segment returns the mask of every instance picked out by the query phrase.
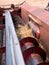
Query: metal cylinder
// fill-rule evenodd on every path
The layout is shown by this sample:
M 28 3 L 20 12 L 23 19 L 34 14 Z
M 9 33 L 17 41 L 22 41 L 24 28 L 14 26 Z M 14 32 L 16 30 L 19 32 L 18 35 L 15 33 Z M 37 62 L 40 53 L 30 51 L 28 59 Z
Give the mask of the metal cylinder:
M 38 47 L 39 45 L 36 39 L 31 37 L 25 37 L 27 38 L 22 38 L 24 39 L 20 40 L 20 44 L 23 51 L 31 47 Z
M 22 48 L 22 52 L 23 52 L 27 49 L 35 46 L 30 42 L 26 42 Z
M 32 47 L 33 48 L 32 46 L 31 48 L 29 48 L 23 52 L 23 56 L 25 61 L 26 62 L 28 58 L 33 52 L 32 49 L 33 51 Z
M 26 65 L 36 65 L 40 63 L 44 62 L 39 54 L 32 53 L 29 57 L 26 63 Z
M 44 50 L 40 48 L 37 41 L 35 41 L 37 40 L 31 37 L 27 37 L 25 38 L 21 40 L 20 39 L 20 44 L 24 58 L 25 62 L 26 62 L 29 56 L 33 53 L 34 55 L 34 53 L 40 55 L 44 62 L 46 59 L 46 54 Z
M 46 53 L 42 48 L 38 47 L 34 47 L 32 48 L 33 50 L 32 49 L 33 53 L 36 53 L 40 55 L 45 62 L 46 58 Z
M 25 62 L 26 62 L 26 61 L 31 54 L 33 53 L 34 55 L 34 53 L 40 55 L 44 62 L 46 59 L 46 54 L 44 50 L 38 47 L 32 47 L 30 48 L 29 48 L 23 52 L 23 54 Z

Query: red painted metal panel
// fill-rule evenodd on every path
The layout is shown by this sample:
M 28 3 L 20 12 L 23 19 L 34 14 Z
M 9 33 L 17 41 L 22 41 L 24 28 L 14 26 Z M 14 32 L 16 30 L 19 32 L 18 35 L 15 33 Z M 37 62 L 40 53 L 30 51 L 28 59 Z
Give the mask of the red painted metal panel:
M 43 45 L 46 52 L 49 58 L 49 31 L 48 31 L 43 27 L 41 27 L 40 30 L 40 40 L 44 43 L 40 43 Z

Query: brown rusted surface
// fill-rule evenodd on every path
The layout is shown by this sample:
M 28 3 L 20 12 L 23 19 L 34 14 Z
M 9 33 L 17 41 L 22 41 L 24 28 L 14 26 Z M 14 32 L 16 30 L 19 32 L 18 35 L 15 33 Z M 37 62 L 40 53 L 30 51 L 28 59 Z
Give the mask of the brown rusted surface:
M 1 25 L 0 26 L 0 30 L 3 30 L 5 27 L 5 25 L 3 24 Z
M 0 20 L 3 20 L 5 17 L 4 16 L 0 16 Z M 3 13 L 2 12 L 2 14 L 3 14 Z
M 0 53 L 5 53 L 6 49 L 5 51 L 6 47 L 2 47 L 1 49 L 0 47 Z

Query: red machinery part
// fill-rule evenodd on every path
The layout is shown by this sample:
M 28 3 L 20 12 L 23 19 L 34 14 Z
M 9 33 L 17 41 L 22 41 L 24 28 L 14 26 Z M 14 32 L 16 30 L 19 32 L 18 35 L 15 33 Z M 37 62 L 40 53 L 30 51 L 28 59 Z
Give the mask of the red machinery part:
M 22 38 L 24 39 L 20 40 L 20 44 L 24 57 L 25 61 L 26 61 L 28 57 L 32 52 L 32 47 L 39 47 L 39 45 L 36 39 L 31 37 L 25 37 L 27 38 Z M 28 49 L 29 49 L 29 50 L 28 51 Z M 27 53 L 27 54 L 26 55 L 26 53 Z
M 26 65 L 36 65 L 42 63 L 46 60 L 46 54 L 44 50 L 40 48 L 38 43 L 36 39 L 31 37 L 27 37 L 25 38 L 21 40 L 20 39 L 20 44 L 22 51 L 23 55 Z
M 36 39 L 31 37 L 27 37 L 25 38 L 21 40 L 20 39 L 20 44 L 22 51 L 25 61 L 27 60 L 27 58 L 31 55 L 29 54 L 35 53 L 40 55 L 45 62 L 46 58 L 46 54 L 44 50 L 40 48 L 38 43 Z
M 22 53 L 23 52 L 29 48 L 34 47 L 34 46 L 31 42 L 27 42 L 23 45 L 22 49 Z
M 44 50 L 39 47 L 34 47 L 33 49 L 33 53 L 37 53 L 41 56 L 44 61 L 46 60 L 46 54 Z
M 40 56 L 40 55 L 33 53 L 32 53 L 27 60 L 26 65 L 36 65 L 44 62 Z
M 49 62 L 46 62 L 38 64 L 39 65 L 49 65 Z
M 28 43 L 33 45 L 33 46 L 38 47 L 39 45 L 36 39 L 31 37 L 25 37 L 27 38 L 22 38 L 24 39 L 20 40 L 21 49 L 24 45 L 27 45 Z M 30 42 L 31 43 L 29 43 L 29 42 Z
M 46 59 L 46 54 L 44 50 L 38 47 L 32 47 L 23 52 L 24 60 L 26 61 L 28 58 L 32 53 L 39 54 L 43 60 L 44 62 Z

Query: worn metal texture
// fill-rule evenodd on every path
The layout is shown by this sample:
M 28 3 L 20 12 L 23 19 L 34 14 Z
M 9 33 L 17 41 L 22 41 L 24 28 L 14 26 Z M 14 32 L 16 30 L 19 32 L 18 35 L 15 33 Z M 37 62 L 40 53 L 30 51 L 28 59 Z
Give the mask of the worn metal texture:
M 25 65 L 21 51 L 20 44 L 19 46 L 19 41 L 15 32 L 14 26 L 13 23 L 12 18 L 9 11 L 6 10 L 5 13 L 5 18 L 6 30 L 6 65 Z

